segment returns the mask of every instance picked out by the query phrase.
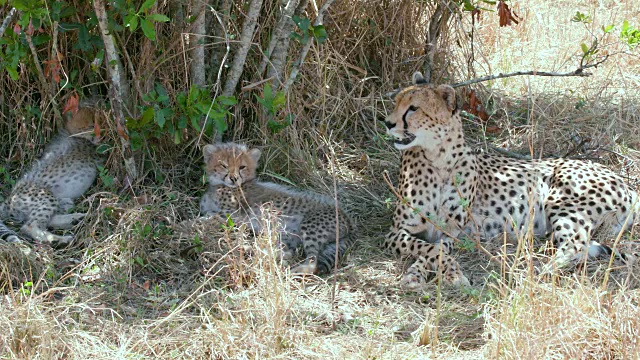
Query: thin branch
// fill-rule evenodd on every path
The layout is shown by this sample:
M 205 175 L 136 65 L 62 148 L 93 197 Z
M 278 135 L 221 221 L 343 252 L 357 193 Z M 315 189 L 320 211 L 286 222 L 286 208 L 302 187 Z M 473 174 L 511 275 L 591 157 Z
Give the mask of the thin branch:
M 244 22 L 240 40 L 241 45 L 237 50 L 235 54 L 232 66 L 229 72 L 222 92 L 222 96 L 231 96 L 233 94 L 242 74 L 246 58 L 251 45 L 252 40 L 257 24 L 257 20 L 260 14 L 263 1 L 261 0 L 252 0 L 249 7 L 247 17 Z
M 314 39 L 312 36 L 307 42 L 300 53 L 298 60 L 296 61 L 291 70 L 289 77 L 284 86 L 284 91 L 286 92 L 295 80 L 298 74 L 306 56 L 312 45 Z M 327 0 L 319 10 L 316 18 L 312 26 L 317 26 L 322 24 L 324 15 L 327 10 L 336 0 Z
M 3 35 L 6 29 L 12 21 L 14 17 L 18 12 L 15 8 L 11 8 L 8 15 L 5 18 L 0 26 L 0 37 Z
M 215 16 L 219 24 L 219 28 L 216 28 L 216 35 L 223 37 L 225 45 L 225 52 L 221 59 L 219 59 L 220 53 L 216 50 L 213 51 L 212 58 L 212 64 L 211 73 L 217 66 L 217 74 L 215 83 L 213 87 L 215 92 L 211 104 L 204 121 L 206 123 L 208 120 L 209 114 L 214 104 L 215 98 L 217 98 L 220 87 L 222 72 L 230 51 L 230 40 L 225 25 L 225 21 L 220 17 L 219 12 L 212 7 L 210 5 L 209 7 Z M 222 5 L 222 15 L 226 21 L 229 17 L 231 4 L 231 0 L 223 0 Z M 222 141 L 222 133 L 215 131 L 213 138 L 214 142 L 218 143 Z M 198 138 L 198 143 L 204 134 L 204 126 L 203 126 Z
M 573 76 L 580 77 L 587 77 L 592 75 L 591 73 L 583 71 L 589 68 L 596 67 L 605 62 L 610 57 L 607 54 L 602 60 L 595 63 L 580 67 L 573 71 L 564 73 L 539 71 L 534 70 L 526 71 L 520 71 L 509 73 L 501 73 L 494 75 L 490 75 L 458 83 L 451 84 L 449 85 L 455 88 L 492 80 L 511 77 L 528 75 L 532 76 L 555 77 L 569 77 Z M 401 88 L 385 93 L 384 96 L 392 98 L 400 92 L 403 89 Z
M 214 38 L 219 39 L 224 39 L 225 48 L 224 55 L 218 46 L 215 46 L 220 43 L 214 43 L 214 48 L 211 55 L 210 76 L 217 75 L 215 79 L 215 91 L 219 92 L 223 66 L 227 58 L 230 51 L 230 40 L 225 26 L 230 16 L 232 0 L 222 0 L 218 5 L 219 9 L 216 9 L 208 4 L 210 10 L 211 10 L 217 21 L 219 26 L 215 26 Z M 218 69 L 216 74 L 213 69 Z
M 458 87 L 465 86 L 481 82 L 488 81 L 496 79 L 527 75 L 537 76 L 552 77 L 571 77 L 569 76 L 586 77 L 591 76 L 592 74 L 584 71 L 585 69 L 598 66 L 606 60 L 608 56 L 600 62 L 580 67 L 574 71 L 562 73 L 554 72 L 534 71 L 521 71 L 503 74 L 491 75 L 458 83 L 451 84 L 452 87 Z
M 25 38 L 32 54 L 34 63 L 37 71 L 38 77 L 40 83 L 41 91 L 43 97 L 48 97 L 53 108 L 54 114 L 56 118 L 56 122 L 60 125 L 62 120 L 62 117 L 57 102 L 54 97 L 51 93 L 50 89 L 49 84 L 46 79 L 38 56 L 37 51 L 33 43 L 31 36 L 25 32 Z

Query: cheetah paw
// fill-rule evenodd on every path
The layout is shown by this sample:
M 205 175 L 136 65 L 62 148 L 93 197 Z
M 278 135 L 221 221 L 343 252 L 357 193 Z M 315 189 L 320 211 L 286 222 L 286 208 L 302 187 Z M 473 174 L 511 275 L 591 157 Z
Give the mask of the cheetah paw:
M 400 283 L 402 287 L 404 287 L 410 290 L 418 290 L 426 286 L 428 282 L 424 277 L 418 274 L 414 273 L 406 273 L 403 277 Z M 445 284 L 450 285 L 456 287 L 466 287 L 471 285 L 471 284 L 467 277 L 463 274 L 457 274 L 455 275 L 450 275 L 443 278 Z
M 423 288 L 427 283 L 426 279 L 422 276 L 418 274 L 414 273 L 406 273 L 402 278 L 400 282 L 400 286 L 413 291 Z
M 50 242 L 52 246 L 57 247 L 65 247 L 69 245 L 74 242 L 75 238 L 73 235 L 65 235 L 63 236 L 55 235 L 54 234 L 55 238 L 52 238 Z
M 317 271 L 317 266 L 315 262 L 306 262 L 291 268 L 291 273 L 294 274 L 313 274 Z

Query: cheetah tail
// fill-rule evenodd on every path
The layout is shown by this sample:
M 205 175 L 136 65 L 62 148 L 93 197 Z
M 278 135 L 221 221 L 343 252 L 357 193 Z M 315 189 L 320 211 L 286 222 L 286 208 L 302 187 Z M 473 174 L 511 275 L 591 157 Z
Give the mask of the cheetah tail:
M 0 239 L 10 243 L 19 242 L 21 242 L 21 240 L 17 234 L 12 230 L 7 227 L 1 220 L 0 222 Z
M 337 245 L 333 242 L 326 245 L 318 256 L 317 261 L 317 274 L 321 275 L 330 273 L 334 269 L 335 265 L 336 246 Z M 350 235 L 347 239 L 344 238 L 340 239 L 338 247 L 338 263 L 342 262 L 343 258 L 347 252 L 351 247 Z

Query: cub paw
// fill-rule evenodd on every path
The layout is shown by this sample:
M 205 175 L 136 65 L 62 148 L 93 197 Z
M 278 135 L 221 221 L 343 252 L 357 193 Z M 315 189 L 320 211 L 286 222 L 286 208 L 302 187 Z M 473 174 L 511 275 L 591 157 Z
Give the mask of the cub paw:
M 73 243 L 75 239 L 76 238 L 72 235 L 67 235 L 63 236 L 55 235 L 51 234 L 54 236 L 49 241 L 52 246 L 57 247 L 65 247 Z
M 78 224 L 85 218 L 86 214 L 84 213 L 74 213 L 76 214 L 72 214 L 70 221 L 71 225 L 75 226 L 76 225 Z
M 413 272 L 409 272 L 403 276 L 400 282 L 400 286 L 409 290 L 415 291 L 420 289 L 426 286 L 427 282 L 425 278 L 421 275 Z
M 458 274 L 451 275 L 449 276 L 445 276 L 446 283 L 450 284 L 453 286 L 460 287 L 471 286 L 470 282 L 464 274 L 460 273 Z
M 296 274 L 313 274 L 315 273 L 317 269 L 317 264 L 312 261 L 308 261 L 291 268 L 291 273 Z

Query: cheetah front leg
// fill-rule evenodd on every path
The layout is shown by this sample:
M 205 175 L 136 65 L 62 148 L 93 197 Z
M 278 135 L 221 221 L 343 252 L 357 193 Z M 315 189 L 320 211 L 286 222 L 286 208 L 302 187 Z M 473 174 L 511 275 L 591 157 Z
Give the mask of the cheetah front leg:
M 21 227 L 21 232 L 22 232 L 34 240 L 38 242 L 52 244 L 57 244 L 64 245 L 69 244 L 73 241 L 74 237 L 70 235 L 66 236 L 61 236 L 51 233 L 48 231 L 44 230 L 34 222 L 35 223 L 26 224 Z
M 411 289 L 421 288 L 427 283 L 427 279 L 432 272 L 439 272 L 445 282 L 457 286 L 467 286 L 470 284 L 457 261 L 449 255 L 451 250 L 450 243 L 445 241 L 438 244 L 433 244 L 420 239 L 403 229 L 397 230 L 393 230 L 387 235 L 386 242 L 387 248 L 401 255 L 409 255 L 415 257 L 416 261 L 412 264 L 403 277 L 401 284 Z
M 86 213 L 74 213 L 72 214 L 57 214 L 52 216 L 49 222 L 48 227 L 54 229 L 67 230 L 72 228 L 80 222 L 86 215 Z

